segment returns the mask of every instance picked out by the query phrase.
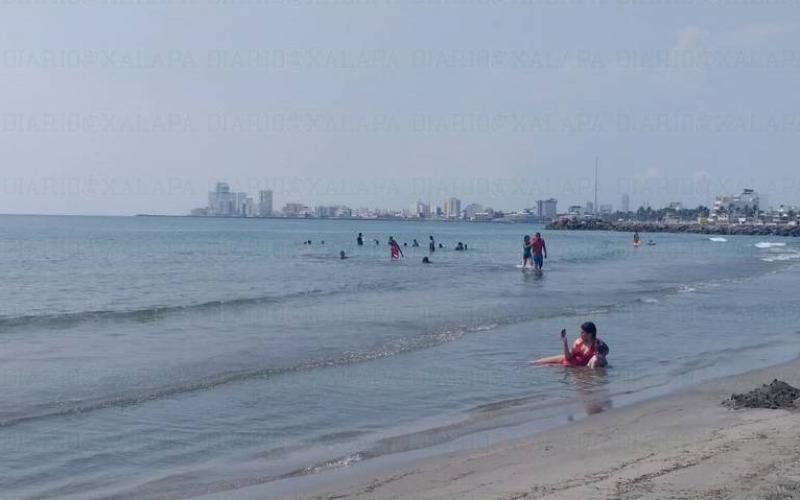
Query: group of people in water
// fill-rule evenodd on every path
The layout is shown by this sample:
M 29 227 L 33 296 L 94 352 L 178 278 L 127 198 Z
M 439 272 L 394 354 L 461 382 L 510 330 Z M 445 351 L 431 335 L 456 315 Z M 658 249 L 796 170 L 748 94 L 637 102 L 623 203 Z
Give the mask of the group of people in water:
M 568 342 L 566 329 L 561 330 L 562 353 L 530 361 L 534 365 L 548 365 L 581 366 L 592 368 L 602 368 L 608 366 L 607 357 L 610 350 L 607 344 L 598 337 L 596 325 L 592 322 L 586 322 L 580 325 L 579 335 L 571 347 Z M 523 269 L 542 270 L 544 261 L 547 257 L 547 249 L 545 241 L 540 232 L 536 232 L 533 236 L 527 235 L 523 236 Z M 388 240 L 391 260 L 398 260 L 405 257 L 401 245 L 391 235 Z M 437 245 L 434 237 L 429 235 L 428 249 L 431 255 L 438 249 L 444 249 L 442 242 Z M 467 251 L 468 245 L 462 242 L 458 242 L 454 249 L 458 251 Z M 364 246 L 363 233 L 359 233 L 355 241 L 358 246 Z M 417 239 L 412 239 L 411 247 L 416 248 L 421 247 Z M 637 231 L 634 236 L 634 243 L 642 244 Z M 422 258 L 424 264 L 432 264 L 429 255 Z M 340 253 L 340 259 L 348 259 L 343 249 Z M 373 239 L 376 245 L 380 245 L 379 239 Z M 308 240 L 303 243 L 309 245 L 312 241 Z M 403 243 L 403 247 L 407 247 L 408 243 Z
M 399 260 L 405 257 L 400 245 L 392 236 L 389 236 L 388 244 L 390 248 L 390 258 L 393 260 Z M 431 254 L 436 251 L 437 245 L 434 238 L 431 234 L 429 237 L 428 248 Z M 466 251 L 469 245 L 459 241 L 454 248 L 455 251 Z M 364 240 L 363 233 L 359 232 L 356 239 L 357 246 L 364 246 Z M 420 247 L 418 240 L 414 238 L 411 245 L 412 249 Z M 427 264 L 433 263 L 428 256 L 422 258 L 422 263 Z M 344 259 L 348 258 L 344 251 L 340 251 L 340 259 Z M 445 247 L 442 243 L 438 243 L 438 249 L 444 249 Z M 373 239 L 376 246 L 380 245 L 380 240 Z M 408 243 L 404 242 L 402 247 L 409 247 Z

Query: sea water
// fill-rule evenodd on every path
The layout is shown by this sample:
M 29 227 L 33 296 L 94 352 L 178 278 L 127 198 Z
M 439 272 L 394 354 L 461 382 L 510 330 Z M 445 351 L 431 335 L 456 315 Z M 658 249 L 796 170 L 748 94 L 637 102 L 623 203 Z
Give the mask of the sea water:
M 351 470 L 382 457 L 480 447 L 717 377 L 785 361 L 800 353 L 800 324 L 794 296 L 800 284 L 800 244 L 792 239 L 734 236 L 722 242 L 691 234 L 641 235 L 657 245 L 633 248 L 631 234 L 604 232 L 548 232 L 535 225 L 484 223 L 326 220 L 0 216 L 0 416 L 0 491 L 9 498 L 111 498 L 163 496 L 182 497 L 260 484 L 281 490 L 290 481 L 337 469 Z M 528 360 L 559 353 L 562 327 L 573 341 L 586 320 L 592 320 L 611 349 L 609 369 L 595 371 L 529 365 Z M 523 235 L 543 230 L 549 252 L 542 275 L 520 271 Z M 390 235 L 399 241 L 406 258 L 392 263 L 387 242 Z M 445 246 L 431 254 L 427 248 L 430 235 Z M 365 246 L 356 246 L 356 233 L 364 233 Z M 453 250 L 458 241 L 468 244 L 465 252 Z

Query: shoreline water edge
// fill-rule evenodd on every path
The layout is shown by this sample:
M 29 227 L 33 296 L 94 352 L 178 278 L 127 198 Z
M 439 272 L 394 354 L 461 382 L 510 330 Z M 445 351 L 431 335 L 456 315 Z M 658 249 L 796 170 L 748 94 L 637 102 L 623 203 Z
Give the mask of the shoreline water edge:
M 335 471 L 316 476 L 311 482 L 260 485 L 219 492 L 202 498 L 369 499 L 510 499 L 661 498 L 704 499 L 800 498 L 800 480 L 795 465 L 800 459 L 800 438 L 794 430 L 800 421 L 800 411 L 781 409 L 731 409 L 723 404 L 734 392 L 745 392 L 778 378 L 796 386 L 800 385 L 800 358 L 789 362 L 704 382 L 674 393 L 610 410 L 521 439 L 511 440 L 480 449 L 443 454 L 400 465 Z

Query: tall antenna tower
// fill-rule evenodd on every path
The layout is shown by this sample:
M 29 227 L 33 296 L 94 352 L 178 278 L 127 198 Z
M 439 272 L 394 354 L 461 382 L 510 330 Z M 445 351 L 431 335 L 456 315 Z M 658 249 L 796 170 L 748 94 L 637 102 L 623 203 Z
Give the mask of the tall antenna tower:
M 598 186 L 598 167 L 599 159 L 597 156 L 595 159 L 595 176 L 594 199 L 594 207 L 593 209 L 595 214 L 599 213 L 597 194 Z

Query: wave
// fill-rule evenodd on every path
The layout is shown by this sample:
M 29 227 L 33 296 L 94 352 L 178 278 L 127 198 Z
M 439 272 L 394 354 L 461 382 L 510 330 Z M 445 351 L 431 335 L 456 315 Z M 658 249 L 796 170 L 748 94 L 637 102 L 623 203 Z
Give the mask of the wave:
M 763 249 L 771 248 L 776 247 L 785 247 L 787 243 L 783 242 L 759 242 L 754 244 L 755 247 Z
M 727 239 L 722 237 L 709 237 L 708 239 L 713 242 L 727 242 Z
M 326 290 L 314 288 L 290 293 L 201 302 L 193 304 L 177 305 L 148 306 L 140 308 L 123 310 L 98 310 L 32 315 L 0 316 L 0 328 L 17 328 L 27 326 L 43 326 L 57 328 L 65 328 L 88 322 L 105 321 L 125 321 L 148 322 L 162 319 L 171 315 L 219 310 L 225 308 L 233 308 L 266 304 L 278 304 L 293 300 L 311 297 L 325 297 L 349 293 L 356 293 L 386 288 L 397 290 L 405 289 L 405 286 L 398 283 L 362 283 L 346 285 L 333 289 Z
M 791 253 L 787 253 L 779 254 L 769 257 L 765 257 L 760 260 L 767 262 L 782 262 L 795 260 L 800 259 L 800 253 L 793 252 Z
M 224 385 L 274 377 L 295 373 L 343 366 L 379 360 L 439 346 L 459 339 L 470 334 L 490 332 L 500 327 L 539 319 L 584 316 L 591 310 L 571 307 L 535 314 L 510 315 L 494 318 L 487 318 L 479 324 L 452 325 L 448 327 L 424 332 L 408 337 L 397 338 L 367 350 L 359 351 L 345 351 L 329 357 L 282 367 L 261 367 L 206 376 L 190 382 L 125 392 L 120 394 L 67 402 L 59 401 L 39 405 L 23 414 L 0 414 L 0 428 L 7 427 L 30 421 L 54 417 L 71 416 L 111 408 L 137 405 L 153 401 L 216 388 Z M 604 305 L 603 309 L 610 310 L 620 305 Z
M 482 317 L 480 322 L 456 324 L 403 337 L 395 338 L 363 350 L 347 350 L 319 359 L 309 360 L 285 366 L 257 366 L 253 368 L 202 376 L 194 380 L 163 386 L 142 387 L 114 394 L 69 401 L 54 401 L 27 408 L 18 413 L 5 411 L 0 416 L 0 428 L 45 418 L 76 415 L 116 407 L 125 407 L 212 389 L 225 385 L 286 375 L 293 373 L 337 367 L 380 360 L 435 347 L 457 340 L 467 335 L 489 333 L 506 326 L 537 320 L 583 317 L 620 310 L 632 305 L 657 303 L 658 299 L 650 297 L 641 298 L 641 293 L 670 295 L 680 293 L 687 285 L 671 286 L 629 293 L 616 303 L 587 305 L 578 307 L 572 306 L 512 314 L 500 313 L 493 317 Z M 242 299 L 226 302 L 214 302 L 190 307 L 196 309 L 275 301 L 274 297 L 262 297 L 253 299 Z M 90 312 L 87 318 L 122 317 L 153 314 L 149 308 L 145 313 L 138 311 L 125 313 L 115 312 L 97 315 Z M 280 300 L 299 296 L 332 294 L 337 291 L 319 292 L 285 295 Z M 165 308 L 165 313 L 187 310 L 186 307 Z M 82 314 L 75 318 L 67 317 L 74 321 L 85 321 L 88 315 Z M 63 315 L 58 320 L 63 322 Z

